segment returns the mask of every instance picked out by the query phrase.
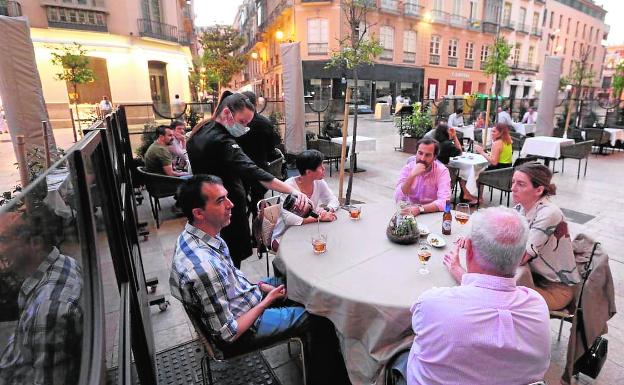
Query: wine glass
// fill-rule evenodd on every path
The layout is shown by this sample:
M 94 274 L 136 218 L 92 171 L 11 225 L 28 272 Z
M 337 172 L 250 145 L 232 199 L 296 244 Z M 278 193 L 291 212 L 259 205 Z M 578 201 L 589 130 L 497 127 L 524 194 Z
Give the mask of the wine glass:
M 468 203 L 461 203 L 457 204 L 456 209 L 455 218 L 458 223 L 463 226 L 464 225 L 468 222 L 470 215 L 470 208 Z
M 431 252 L 427 246 L 423 243 L 419 245 L 418 255 L 419 259 L 419 260 L 422 265 L 418 272 L 422 275 L 426 275 L 430 273 L 431 272 L 427 269 L 426 265 L 431 256 Z

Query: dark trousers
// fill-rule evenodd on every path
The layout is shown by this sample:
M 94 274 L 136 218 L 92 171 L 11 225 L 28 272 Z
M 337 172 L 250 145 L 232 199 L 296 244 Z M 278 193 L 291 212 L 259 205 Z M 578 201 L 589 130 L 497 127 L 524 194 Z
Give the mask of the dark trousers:
M 247 213 L 247 206 L 244 197 L 239 198 L 232 196 L 231 199 L 234 205 L 231 212 L 230 224 L 221 230 L 220 235 L 225 241 L 227 245 L 234 264 L 239 269 L 242 261 L 252 255 L 251 235 Z

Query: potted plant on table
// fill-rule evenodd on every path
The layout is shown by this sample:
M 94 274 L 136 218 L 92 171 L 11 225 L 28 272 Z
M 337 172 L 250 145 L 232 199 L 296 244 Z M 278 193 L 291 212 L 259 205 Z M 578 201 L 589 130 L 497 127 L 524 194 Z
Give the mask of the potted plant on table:
M 399 127 L 399 134 L 403 136 L 403 151 L 414 154 L 417 152 L 417 141 L 422 138 L 425 134 L 433 128 L 433 121 L 428 108 L 422 109 L 420 103 L 415 103 L 414 106 L 412 115 L 410 119 L 410 125 Z

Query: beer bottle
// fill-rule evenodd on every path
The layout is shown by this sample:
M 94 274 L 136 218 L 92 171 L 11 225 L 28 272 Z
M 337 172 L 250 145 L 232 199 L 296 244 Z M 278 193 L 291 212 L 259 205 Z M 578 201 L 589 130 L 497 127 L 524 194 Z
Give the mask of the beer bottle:
M 311 202 L 308 202 L 303 209 L 299 210 L 295 205 L 297 198 L 297 194 L 292 193 L 285 197 L 283 204 L 283 208 L 292 213 L 300 217 L 304 218 L 308 217 L 319 218 L 319 214 L 314 211 Z
M 450 210 L 451 212 L 451 202 L 447 200 L 446 203 L 445 209 L 442 219 L 443 217 L 442 226 L 442 234 L 445 235 L 450 235 L 451 233 L 452 217 Z

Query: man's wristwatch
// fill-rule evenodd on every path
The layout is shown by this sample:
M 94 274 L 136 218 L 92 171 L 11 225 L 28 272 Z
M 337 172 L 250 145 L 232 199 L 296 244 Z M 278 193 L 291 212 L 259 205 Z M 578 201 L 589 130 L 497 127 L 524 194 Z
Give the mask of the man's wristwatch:
M 419 204 L 418 206 L 417 204 L 418 209 L 420 214 L 424 213 L 425 209 L 424 210 L 424 206 Z

